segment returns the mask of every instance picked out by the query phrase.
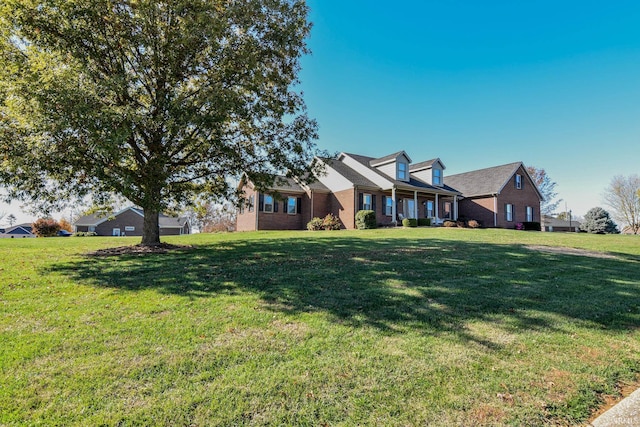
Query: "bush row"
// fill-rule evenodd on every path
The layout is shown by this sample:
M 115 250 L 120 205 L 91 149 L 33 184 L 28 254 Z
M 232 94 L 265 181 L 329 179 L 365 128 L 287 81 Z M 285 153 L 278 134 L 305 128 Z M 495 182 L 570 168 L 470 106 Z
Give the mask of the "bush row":
M 97 236 L 97 233 L 95 232 L 77 232 L 72 235 L 75 237 L 88 237 Z

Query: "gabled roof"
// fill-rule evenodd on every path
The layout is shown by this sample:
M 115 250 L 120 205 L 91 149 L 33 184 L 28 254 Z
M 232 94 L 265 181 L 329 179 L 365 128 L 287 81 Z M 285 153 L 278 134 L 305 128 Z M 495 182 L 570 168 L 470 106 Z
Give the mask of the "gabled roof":
M 379 186 L 350 167 L 341 161 L 337 159 L 324 158 L 326 159 L 322 159 L 328 166 L 335 170 L 341 175 L 355 186 L 362 187 L 379 188 Z M 346 154 L 351 157 L 356 158 L 356 155 Z
M 392 162 L 402 155 L 407 159 L 409 163 L 411 163 L 411 159 L 406 152 L 402 150 L 392 154 L 379 158 L 370 158 L 370 166 L 377 166 Z
M 10 227 L 5 229 L 3 234 L 12 235 L 32 235 L 32 228 L 31 224 L 25 223 L 26 224 L 21 224 Z
M 435 193 L 457 193 L 459 192 L 455 189 L 446 185 L 440 186 L 434 186 L 415 179 L 410 176 L 409 182 L 402 181 L 394 179 L 383 173 L 371 165 L 373 160 L 378 160 L 371 157 L 347 153 L 343 153 L 369 168 L 374 173 L 378 174 L 390 183 L 390 188 L 382 188 L 382 190 L 387 190 L 394 186 L 398 189 L 413 191 L 427 191 Z M 357 172 L 345 165 L 344 166 L 348 169 L 370 183 L 363 186 L 370 186 L 374 188 L 380 188 L 380 187 L 367 179 Z M 344 176 L 356 185 L 360 185 L 353 179 L 348 176 L 343 174 Z M 336 160 L 335 163 L 343 163 Z
M 482 169 L 454 175 L 445 176 L 444 181 L 446 185 L 454 188 L 460 192 L 466 197 L 490 196 L 499 194 L 520 167 L 524 170 L 524 173 L 529 174 L 521 161 Z M 533 185 L 540 198 L 544 199 L 534 182 Z M 534 181 L 529 177 L 532 183 Z
M 433 159 L 414 164 L 413 164 L 409 167 L 410 172 L 416 172 L 424 169 L 431 168 L 434 164 L 439 163 L 442 168 L 446 169 L 445 165 L 444 165 L 440 159 L 441 158 L 436 158 L 434 159 Z

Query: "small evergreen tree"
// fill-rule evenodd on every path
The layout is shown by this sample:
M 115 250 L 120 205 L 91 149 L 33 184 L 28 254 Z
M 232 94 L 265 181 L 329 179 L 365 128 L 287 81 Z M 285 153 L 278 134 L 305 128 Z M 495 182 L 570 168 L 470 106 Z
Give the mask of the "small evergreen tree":
M 619 233 L 617 226 L 611 219 L 609 213 L 601 207 L 596 207 L 589 210 L 586 214 L 580 228 L 584 231 L 591 233 L 602 234 L 614 234 Z

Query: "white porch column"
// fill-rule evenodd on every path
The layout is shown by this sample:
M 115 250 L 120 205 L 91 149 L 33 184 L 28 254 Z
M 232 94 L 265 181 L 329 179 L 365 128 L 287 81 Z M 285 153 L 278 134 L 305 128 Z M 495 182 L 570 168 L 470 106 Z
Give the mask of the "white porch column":
M 435 223 L 438 224 L 439 220 L 439 200 L 438 193 L 436 193 L 435 196 Z
M 397 222 L 397 211 L 396 213 L 397 208 L 396 193 L 396 189 L 394 185 L 392 188 L 392 221 L 395 225 Z
M 414 191 L 414 208 L 413 217 L 417 219 L 419 215 L 418 214 L 419 209 L 418 208 L 418 200 L 417 191 Z
M 458 210 L 457 195 L 454 195 L 453 198 L 453 210 L 454 218 L 452 219 L 457 220 L 458 218 Z

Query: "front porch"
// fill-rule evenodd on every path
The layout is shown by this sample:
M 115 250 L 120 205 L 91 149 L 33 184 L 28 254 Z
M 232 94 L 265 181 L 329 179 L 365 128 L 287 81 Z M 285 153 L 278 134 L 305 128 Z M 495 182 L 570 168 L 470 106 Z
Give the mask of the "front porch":
M 396 225 L 401 224 L 402 220 L 406 218 L 414 219 L 429 218 L 432 225 L 439 225 L 448 220 L 458 220 L 458 195 L 454 193 L 450 193 L 427 191 L 410 191 L 397 189 L 393 188 L 389 193 L 385 192 L 383 209 L 383 213 L 386 220 L 382 222 L 391 225 Z

